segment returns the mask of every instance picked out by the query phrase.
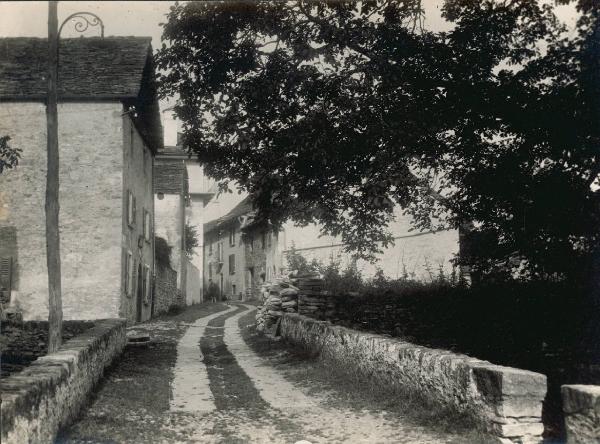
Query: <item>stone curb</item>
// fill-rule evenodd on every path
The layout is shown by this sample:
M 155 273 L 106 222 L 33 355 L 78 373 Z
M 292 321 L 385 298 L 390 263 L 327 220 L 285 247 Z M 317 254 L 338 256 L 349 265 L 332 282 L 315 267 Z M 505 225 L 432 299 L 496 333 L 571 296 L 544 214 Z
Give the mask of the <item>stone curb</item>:
M 321 358 L 330 361 L 339 368 L 350 369 L 382 386 L 411 392 L 428 400 L 442 409 L 451 409 L 475 419 L 482 429 L 498 438 L 502 442 L 532 443 L 541 441 L 543 426 L 541 417 L 542 405 L 547 389 L 546 375 L 525 370 L 497 365 L 471 357 L 443 350 L 429 348 L 386 336 L 361 332 L 297 314 L 285 313 L 282 318 L 281 334 L 284 339 L 320 354 Z
M 119 318 L 94 321 L 93 327 L 63 344 L 57 352 L 39 358 L 22 371 L 1 381 L 1 442 L 6 443 L 53 442 L 59 429 L 68 425 L 74 420 L 106 368 L 122 351 L 126 342 L 126 320 Z

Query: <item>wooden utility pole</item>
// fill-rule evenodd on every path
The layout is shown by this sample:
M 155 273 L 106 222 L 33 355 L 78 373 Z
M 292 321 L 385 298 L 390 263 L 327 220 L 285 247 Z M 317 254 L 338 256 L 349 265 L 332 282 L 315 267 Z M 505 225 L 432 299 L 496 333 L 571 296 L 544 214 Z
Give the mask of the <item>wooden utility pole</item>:
M 48 309 L 49 332 L 48 353 L 56 351 L 62 343 L 62 307 L 61 284 L 60 242 L 59 233 L 59 156 L 58 133 L 57 98 L 58 64 L 58 30 L 57 1 L 49 1 L 48 30 L 48 84 L 46 113 L 47 121 L 47 177 L 45 202 L 46 224 L 46 244 L 49 299 Z

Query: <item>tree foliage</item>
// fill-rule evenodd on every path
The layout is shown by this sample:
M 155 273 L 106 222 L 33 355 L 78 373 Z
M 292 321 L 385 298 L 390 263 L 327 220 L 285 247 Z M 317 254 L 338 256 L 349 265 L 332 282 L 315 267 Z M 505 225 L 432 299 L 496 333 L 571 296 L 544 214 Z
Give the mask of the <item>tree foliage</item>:
M 557 18 L 555 5 L 535 0 L 445 0 L 442 14 L 451 26 L 444 32 L 422 28 L 424 10 L 418 0 L 355 2 L 194 2 L 173 6 L 164 27 L 163 46 L 157 53 L 162 95 L 178 97 L 174 111 L 184 124 L 183 143 L 205 166 L 205 171 L 224 185 L 233 180 L 251 195 L 259 216 L 276 225 L 289 218 L 299 223 L 320 222 L 327 234 L 340 235 L 350 250 L 367 259 L 392 240 L 386 229 L 395 204 L 401 205 L 420 229 L 455 228 L 472 221 L 479 248 L 471 252 L 478 264 L 518 264 L 529 274 L 570 276 L 586 267 L 598 246 L 600 193 L 593 185 L 600 172 L 600 81 L 600 34 L 597 3 L 584 0 L 577 3 L 579 18 L 574 33 Z
M 4 171 L 11 168 L 15 167 L 18 163 L 20 157 L 21 149 L 11 147 L 10 143 L 10 136 L 0 136 L 0 174 Z
M 199 244 L 197 228 L 187 223 L 185 225 L 185 253 L 188 258 L 191 258 L 195 254 L 193 250 L 201 244 Z
M 155 238 L 155 255 L 156 261 L 158 265 L 164 268 L 171 267 L 171 258 L 172 248 L 164 238 L 157 236 Z

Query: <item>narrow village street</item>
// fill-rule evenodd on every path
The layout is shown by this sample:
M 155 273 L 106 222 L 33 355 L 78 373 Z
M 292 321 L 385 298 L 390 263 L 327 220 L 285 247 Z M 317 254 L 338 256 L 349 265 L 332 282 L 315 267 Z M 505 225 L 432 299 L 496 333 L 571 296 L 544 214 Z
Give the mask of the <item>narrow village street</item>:
M 407 411 L 390 399 L 382 406 L 384 398 L 369 397 L 369 393 L 342 379 L 336 381 L 313 357 L 289 353 L 281 343 L 255 333 L 254 324 L 255 306 L 212 304 L 192 307 L 176 315 L 168 316 L 130 328 L 140 333 L 150 333 L 154 343 L 148 348 L 128 348 L 119 362 L 108 371 L 90 405 L 75 424 L 58 438 L 58 442 L 79 443 L 105 442 L 134 443 L 157 442 L 302 443 L 357 443 L 454 443 L 465 442 L 465 436 L 445 433 L 439 426 L 421 425 L 405 416 Z

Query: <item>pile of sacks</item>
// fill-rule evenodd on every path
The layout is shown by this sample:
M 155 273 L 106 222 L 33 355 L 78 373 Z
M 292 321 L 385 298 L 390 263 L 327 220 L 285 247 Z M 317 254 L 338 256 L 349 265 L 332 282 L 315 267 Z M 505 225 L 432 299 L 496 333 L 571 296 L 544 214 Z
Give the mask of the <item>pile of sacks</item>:
M 263 285 L 261 292 L 263 305 L 257 309 L 256 319 L 258 331 L 276 334 L 277 327 L 284 312 L 292 313 L 297 312 L 298 302 L 298 288 L 294 286 L 287 280 L 279 280 L 274 283 Z

